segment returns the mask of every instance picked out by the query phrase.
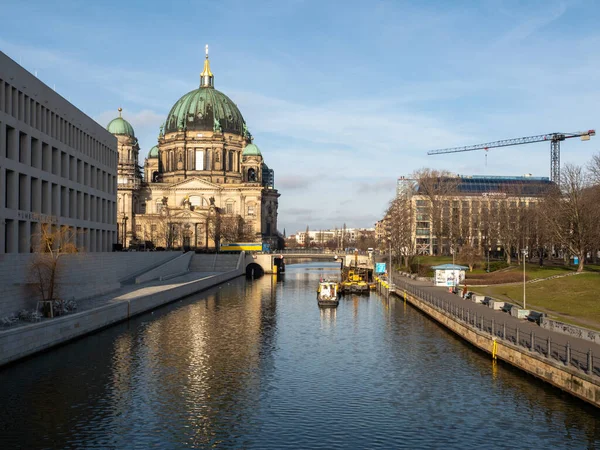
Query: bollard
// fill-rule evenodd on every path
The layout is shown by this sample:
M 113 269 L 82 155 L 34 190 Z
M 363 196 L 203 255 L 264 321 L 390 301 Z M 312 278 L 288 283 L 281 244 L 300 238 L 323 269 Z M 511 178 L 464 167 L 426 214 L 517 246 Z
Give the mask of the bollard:
M 474 312 L 473 320 L 473 324 L 476 329 L 477 327 L 477 314 L 478 313 Z
M 503 339 L 506 340 L 506 324 L 504 321 L 503 326 Z
M 481 324 L 480 328 L 483 332 L 484 328 L 484 317 L 482 314 L 481 319 Z
M 495 322 L 494 324 L 494 318 L 492 318 L 491 321 L 491 334 L 492 336 L 496 335 L 494 333 L 495 330 L 494 329 Z
M 593 350 L 589 349 L 587 355 L 587 373 L 591 375 L 592 373 L 593 366 L 592 351 Z
M 519 340 L 519 330 L 517 326 L 516 329 L 516 335 L 515 342 L 518 347 L 520 345 Z
M 530 338 L 531 336 L 530 350 L 533 351 L 534 351 L 534 347 L 535 343 L 534 340 L 535 338 L 534 333 L 532 330 Z
M 551 356 L 551 338 L 552 337 L 548 336 L 547 341 L 547 358 L 550 358 Z
M 570 365 L 571 355 L 571 349 L 570 344 L 571 343 L 567 342 L 566 347 L 566 359 L 565 363 L 567 367 L 568 366 Z

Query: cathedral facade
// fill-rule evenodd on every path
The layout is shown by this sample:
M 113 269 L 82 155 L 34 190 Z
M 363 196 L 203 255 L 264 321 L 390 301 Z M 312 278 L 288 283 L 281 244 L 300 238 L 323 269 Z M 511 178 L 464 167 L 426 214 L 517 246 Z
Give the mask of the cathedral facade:
M 214 88 L 214 77 L 211 71 L 207 52 L 199 87 L 180 98 L 171 109 L 159 133 L 157 145 L 151 149 L 141 168 L 138 162 L 140 148 L 132 126 L 123 118 L 119 107 L 119 116 L 108 124 L 107 129 L 117 137 L 119 154 L 117 196 L 118 242 L 125 247 L 152 247 L 215 250 L 223 243 L 236 242 L 261 242 L 269 244 L 272 249 L 279 248 L 282 240 L 277 230 L 278 193 L 274 186 L 274 173 L 265 163 L 260 150 L 253 142 L 253 138 L 240 111 L 232 100 Z

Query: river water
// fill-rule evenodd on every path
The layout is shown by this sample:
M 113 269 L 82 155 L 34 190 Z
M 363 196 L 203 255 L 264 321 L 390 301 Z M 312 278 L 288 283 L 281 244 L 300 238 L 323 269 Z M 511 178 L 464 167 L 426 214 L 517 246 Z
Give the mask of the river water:
M 475 350 L 402 301 L 378 296 L 342 298 L 338 309 L 319 310 L 316 300 L 318 278 L 339 276 L 338 265 L 318 264 L 288 265 L 284 281 L 267 276 L 251 282 L 241 278 L 0 370 L 0 444 L 5 448 L 143 448 L 355 449 L 436 448 L 600 448 L 600 415 L 595 409 L 503 364 L 493 364 L 488 356 Z

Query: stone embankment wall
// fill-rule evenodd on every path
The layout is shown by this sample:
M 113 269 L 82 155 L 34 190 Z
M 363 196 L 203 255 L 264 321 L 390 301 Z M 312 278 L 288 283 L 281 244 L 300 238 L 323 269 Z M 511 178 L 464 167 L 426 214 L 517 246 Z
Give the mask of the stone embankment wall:
M 521 347 L 517 347 L 508 342 L 497 339 L 497 357 L 539 378 L 600 408 L 600 384 L 598 380 L 579 371 L 559 364 L 534 353 L 525 350 Z M 407 294 L 407 300 L 416 307 L 456 334 L 480 349 L 491 354 L 493 343 L 492 335 L 481 332 L 457 321 L 411 294 Z
M 97 330 L 189 295 L 216 285 L 244 274 L 244 266 L 238 269 L 206 277 L 193 281 L 177 284 L 173 288 L 126 300 L 117 299 L 101 307 L 33 324 L 6 330 L 0 332 L 0 366 Z
M 541 320 L 540 325 L 541 327 L 547 329 L 564 334 L 583 339 L 599 344 L 600 344 L 600 333 L 598 332 L 568 324 L 558 321 L 552 320 L 545 317 Z
M 59 297 L 71 299 L 82 299 L 104 294 L 119 288 L 122 281 L 162 264 L 182 254 L 181 252 L 99 252 L 97 253 L 82 253 L 65 255 L 61 257 L 59 271 L 57 278 Z M 24 309 L 32 309 L 37 306 L 38 294 L 31 283 L 30 274 L 30 265 L 33 254 L 0 254 L 0 288 L 2 292 L 0 299 L 0 318 Z

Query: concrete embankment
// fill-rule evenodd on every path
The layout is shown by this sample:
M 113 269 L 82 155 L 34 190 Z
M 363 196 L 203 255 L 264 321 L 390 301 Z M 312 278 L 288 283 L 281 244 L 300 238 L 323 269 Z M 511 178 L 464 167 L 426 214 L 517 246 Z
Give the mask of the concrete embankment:
M 89 308 L 79 312 L 51 319 L 45 319 L 38 323 L 22 324 L 0 331 L 0 365 L 6 364 L 95 331 L 187 296 L 217 285 L 245 274 L 244 254 L 237 256 L 238 260 L 224 265 L 227 269 L 219 273 L 205 273 L 193 271 L 167 281 L 156 281 L 140 285 L 131 285 L 101 297 L 94 298 Z M 172 272 L 174 264 L 167 262 L 165 266 L 167 272 Z M 203 257 L 194 254 L 195 264 L 199 264 L 197 260 Z M 156 279 L 156 269 L 152 268 L 152 277 Z M 207 255 L 204 257 L 215 259 L 214 255 Z
M 468 342 L 491 355 L 495 354 L 497 358 L 510 364 L 583 400 L 595 406 L 600 408 L 600 379 L 596 376 L 572 366 L 568 366 L 556 360 L 548 358 L 539 353 L 531 351 L 510 341 L 481 330 L 468 321 L 463 321 L 448 311 L 437 307 L 434 303 L 426 301 L 415 294 L 403 290 L 393 293 L 402 300 L 405 294 L 408 302 Z M 496 345 L 494 350 L 494 341 Z

